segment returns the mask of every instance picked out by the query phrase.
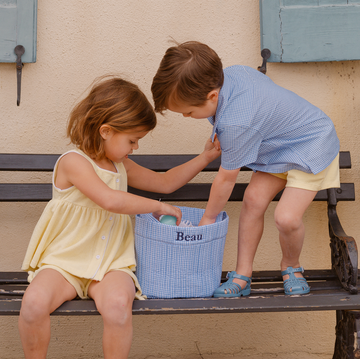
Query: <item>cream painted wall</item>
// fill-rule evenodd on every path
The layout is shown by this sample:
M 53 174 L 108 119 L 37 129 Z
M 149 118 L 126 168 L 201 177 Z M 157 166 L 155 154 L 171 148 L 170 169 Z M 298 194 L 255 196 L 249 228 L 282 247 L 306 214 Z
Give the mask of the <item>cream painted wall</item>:
M 258 0 L 135 0 L 81 1 L 39 0 L 38 13 L 38 54 L 36 64 L 26 64 L 23 70 L 21 106 L 16 107 L 16 80 L 14 64 L 0 64 L 0 140 L 2 152 L 46 153 L 61 153 L 69 148 L 65 135 L 67 117 L 72 106 L 95 77 L 107 73 L 117 73 L 138 84 L 151 100 L 150 84 L 171 37 L 179 41 L 196 40 L 205 42 L 216 50 L 226 66 L 234 64 L 244 64 L 255 68 L 261 64 Z M 241 314 L 162 316 L 134 316 L 134 340 L 130 358 L 186 358 L 280 358 L 288 359 L 331 358 L 335 339 L 335 314 L 328 312 L 308 313 Z M 352 150 L 353 170 L 342 172 L 342 181 L 352 181 L 359 184 L 360 82 L 360 63 L 355 61 L 343 62 L 291 64 L 269 64 L 267 75 L 277 83 L 295 92 L 321 108 L 333 119 L 341 142 L 341 150 Z M 100 317 L 51 317 L 53 333 L 48 358 L 102 358 L 101 337 L 102 325 Z M 178 115 L 169 114 L 165 117 L 159 116 L 159 124 L 152 134 L 141 141 L 138 153 L 199 153 L 212 129 L 206 120 L 185 119 Z M 0 270 L 19 270 L 31 232 L 45 204 L 0 204 L 2 238 L 0 246 Z M 313 203 L 305 215 L 307 235 L 301 259 L 305 268 L 330 267 L 330 256 L 324 203 Z M 276 231 L 272 219 L 275 205 L 271 204 L 266 217 L 265 233 L 255 260 L 255 269 L 279 269 L 280 253 Z M 0 317 L 0 359 L 16 359 L 23 357 L 17 331 L 17 317 Z M 224 262 L 224 270 L 232 270 L 235 264 L 237 218 L 241 205 L 232 203 L 225 206 L 231 218 Z M 346 231 L 355 238 L 360 236 L 359 201 L 339 204 L 339 213 Z M 43 178 L 36 174 L 28 174 L 27 178 L 40 182 Z M 1 174 L 1 181 L 6 181 L 9 174 Z M 240 174 L 239 182 L 249 175 Z

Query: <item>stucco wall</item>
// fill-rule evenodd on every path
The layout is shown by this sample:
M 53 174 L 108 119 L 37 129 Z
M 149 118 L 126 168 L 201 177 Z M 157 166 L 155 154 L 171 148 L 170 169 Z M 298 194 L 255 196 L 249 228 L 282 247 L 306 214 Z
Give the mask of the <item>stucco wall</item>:
M 225 65 L 244 64 L 255 68 L 261 64 L 260 47 L 259 4 L 257 0 L 195 0 L 83 1 L 38 0 L 38 45 L 37 62 L 23 67 L 21 106 L 16 107 L 16 77 L 14 64 L 0 64 L 0 140 L 2 152 L 46 153 L 61 153 L 69 148 L 65 133 L 67 117 L 72 106 L 95 77 L 107 73 L 117 73 L 134 82 L 151 98 L 150 88 L 151 82 L 171 37 L 178 41 L 199 40 L 215 48 Z M 169 316 L 134 316 L 134 339 L 130 358 L 253 358 L 331 358 L 335 339 L 335 314 L 331 312 L 299 313 L 195 315 Z M 322 109 L 333 119 L 341 142 L 341 150 L 352 150 L 353 170 L 342 172 L 342 182 L 351 181 L 359 184 L 359 111 L 360 63 L 355 61 L 342 62 L 290 64 L 269 64 L 267 75 L 277 83 L 297 93 Z M 101 340 L 102 324 L 100 317 L 52 317 L 52 334 L 48 358 L 102 358 Z M 199 153 L 212 129 L 206 120 L 186 119 L 173 113 L 163 117 L 159 115 L 157 128 L 141 141 L 138 153 Z M 0 256 L 0 270 L 19 270 L 31 232 L 45 204 L 0 204 L 1 227 Z M 313 203 L 305 215 L 307 235 L 301 259 L 305 268 L 330 267 L 330 254 L 324 203 Z M 266 216 L 265 233 L 255 260 L 255 269 L 279 269 L 280 251 L 273 219 L 275 204 L 271 204 Z M 16 359 L 23 357 L 17 330 L 17 317 L 0 317 L 0 359 Z M 233 270 L 235 262 L 237 219 L 241 205 L 232 203 L 225 207 L 230 216 L 230 225 L 224 260 L 224 270 Z M 346 231 L 355 238 L 360 236 L 359 202 L 339 203 L 338 210 Z M 37 174 L 27 174 L 33 181 L 41 181 L 42 177 Z M 1 174 L 1 181 L 6 181 L 9 174 Z M 249 175 L 240 174 L 239 182 Z

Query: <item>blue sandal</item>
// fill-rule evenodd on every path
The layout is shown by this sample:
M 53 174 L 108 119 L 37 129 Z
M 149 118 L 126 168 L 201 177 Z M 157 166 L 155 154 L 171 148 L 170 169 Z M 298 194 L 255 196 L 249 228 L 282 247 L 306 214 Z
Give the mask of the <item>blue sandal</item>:
M 237 297 L 246 296 L 250 295 L 251 287 L 251 278 L 241 275 L 237 274 L 236 271 L 231 271 L 233 272 L 228 272 L 227 277 L 228 281 L 227 281 L 220 286 L 220 287 L 216 289 L 213 295 L 215 297 Z M 233 283 L 233 278 L 237 278 L 243 280 L 247 282 L 246 286 L 242 289 L 240 285 L 234 282 Z
M 281 272 L 282 276 L 286 275 L 290 275 L 288 279 L 284 280 L 284 286 L 285 294 L 288 295 L 293 295 L 306 294 L 310 292 L 310 288 L 305 278 L 301 277 L 296 277 L 293 273 L 299 272 L 303 273 L 304 271 L 303 267 L 294 268 L 292 267 L 288 267 L 287 269 Z

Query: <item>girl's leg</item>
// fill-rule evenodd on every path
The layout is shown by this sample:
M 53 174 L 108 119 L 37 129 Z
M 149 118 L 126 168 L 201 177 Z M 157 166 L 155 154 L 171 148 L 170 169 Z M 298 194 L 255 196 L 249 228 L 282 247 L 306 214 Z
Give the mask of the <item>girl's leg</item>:
M 131 347 L 132 337 L 132 304 L 135 297 L 135 288 L 133 280 L 126 272 L 120 271 L 109 271 L 100 282 L 93 281 L 89 286 L 88 295 L 95 300 L 97 309 L 102 316 L 104 325 L 103 340 L 104 359 L 123 359 L 127 358 Z
M 303 221 L 303 216 L 306 210 L 314 198 L 317 192 L 303 189 L 287 187 L 284 191 L 278 204 L 275 211 L 275 222 L 279 232 L 280 243 L 282 251 L 281 270 L 285 270 L 288 266 L 296 268 L 300 266 L 299 260 L 304 240 L 305 233 Z M 302 273 L 295 273 L 295 276 L 302 277 Z M 288 279 L 288 275 L 286 275 L 283 280 Z
M 20 312 L 19 321 L 19 330 L 24 353 L 26 359 L 45 359 L 50 339 L 50 314 L 61 305 L 65 301 L 73 299 L 77 294 L 74 288 L 58 271 L 49 268 L 41 271 L 37 274 L 28 287 L 24 295 Z
M 238 243 L 238 251 L 236 273 L 249 277 L 252 275 L 254 257 L 263 232 L 264 222 L 264 216 L 266 209 L 277 193 L 281 191 L 285 186 L 286 180 L 280 178 L 267 173 L 257 172 L 253 174 L 244 196 L 239 222 Z M 235 278 L 234 281 L 241 285 L 243 289 L 247 282 Z

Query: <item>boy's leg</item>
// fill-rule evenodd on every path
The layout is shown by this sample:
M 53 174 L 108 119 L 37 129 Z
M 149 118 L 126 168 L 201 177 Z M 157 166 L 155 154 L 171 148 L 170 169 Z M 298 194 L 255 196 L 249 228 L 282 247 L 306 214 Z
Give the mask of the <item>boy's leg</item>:
M 285 186 L 286 180 L 280 178 L 264 172 L 257 172 L 253 174 L 245 193 L 239 220 L 238 245 L 238 251 L 236 273 L 249 277 L 252 275 L 253 263 L 257 248 L 263 232 L 264 222 L 264 216 L 266 209 L 277 193 L 281 191 Z M 243 289 L 247 282 L 235 278 L 234 281 L 241 285 Z
M 93 281 L 89 286 L 88 295 L 95 300 L 97 309 L 102 316 L 104 325 L 103 340 L 104 359 L 123 359 L 127 358 L 131 347 L 132 337 L 132 306 L 135 295 L 135 286 L 133 280 L 126 272 L 120 271 L 109 271 L 100 282 Z
M 303 221 L 303 216 L 306 210 L 313 200 L 317 192 L 298 188 L 286 187 L 275 210 L 275 222 L 279 232 L 280 243 L 282 251 L 281 270 L 285 270 L 288 266 L 296 268 L 300 266 L 299 259 L 304 240 L 305 233 Z M 302 273 L 295 273 L 295 276 L 302 277 Z M 285 275 L 283 280 L 288 279 L 288 275 Z
M 64 302 L 75 298 L 77 294 L 74 288 L 58 271 L 49 268 L 41 271 L 37 274 L 30 284 L 25 293 L 22 302 L 19 319 L 19 330 L 24 353 L 26 359 L 45 359 L 50 339 L 50 314 Z

